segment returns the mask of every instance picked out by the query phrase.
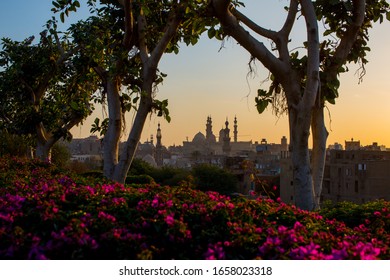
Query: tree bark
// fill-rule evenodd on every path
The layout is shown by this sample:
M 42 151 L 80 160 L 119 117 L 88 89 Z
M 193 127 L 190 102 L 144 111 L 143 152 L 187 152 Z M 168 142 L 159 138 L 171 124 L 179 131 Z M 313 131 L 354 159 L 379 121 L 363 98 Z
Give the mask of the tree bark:
M 103 171 L 104 176 L 110 179 L 113 179 L 115 168 L 118 162 L 119 145 L 121 133 L 122 125 L 122 111 L 119 92 L 120 83 L 119 83 L 117 78 L 111 78 L 111 77 L 106 80 L 106 85 L 109 119 L 108 128 L 103 140 L 103 160 L 104 164 Z
M 319 104 L 313 108 L 312 122 L 311 127 L 312 127 L 313 141 L 312 159 L 313 179 L 315 203 L 315 209 L 320 209 L 320 200 L 322 191 L 322 187 L 324 175 L 326 156 L 326 145 L 328 134 L 328 132 L 325 126 L 324 117 L 324 106 L 321 104 Z
M 112 177 L 114 181 L 124 184 L 128 172 L 135 155 L 141 136 L 146 119 L 152 107 L 152 103 L 151 92 L 141 97 L 140 105 L 137 111 L 133 126 L 126 142 L 123 150 L 120 156 L 119 162 L 115 168 L 115 171 Z
M 48 142 L 44 143 L 38 141 L 36 146 L 36 150 L 35 157 L 40 160 L 45 161 L 51 161 L 51 148 L 53 148 L 46 143 Z
M 314 201 L 313 182 L 311 165 L 310 160 L 310 155 L 308 145 L 308 141 L 310 130 L 310 110 L 306 110 L 290 108 L 289 112 L 290 130 L 291 157 L 293 172 L 293 177 L 294 195 L 295 205 L 304 210 L 308 210 L 310 211 L 314 209 Z

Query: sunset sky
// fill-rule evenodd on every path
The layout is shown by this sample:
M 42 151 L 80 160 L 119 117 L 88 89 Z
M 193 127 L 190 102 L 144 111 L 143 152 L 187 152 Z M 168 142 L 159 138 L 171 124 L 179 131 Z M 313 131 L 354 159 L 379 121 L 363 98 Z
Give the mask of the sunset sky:
M 165 55 L 158 69 L 169 75 L 156 93 L 159 100 L 168 99 L 172 121 L 169 123 L 153 114 L 147 121 L 141 141 L 145 141 L 151 134 L 155 135 L 158 123 L 160 122 L 163 136 L 162 141 L 164 145 L 181 145 L 187 136 L 190 141 L 197 132 L 205 133 L 205 124 L 208 116 L 212 117 L 214 134 L 217 136 L 227 117 L 232 131 L 234 117 L 237 116 L 238 122 L 239 140 L 261 141 L 264 137 L 270 142 L 279 142 L 282 136 L 289 136 L 286 116 L 276 117 L 269 108 L 261 116 L 256 111 L 254 99 L 262 81 L 267 78 L 268 72 L 258 62 L 255 74 L 248 77 L 249 54 L 232 39 L 227 40 L 221 50 L 221 42 L 209 39 L 205 35 L 196 46 L 187 47 L 183 45 L 178 55 Z M 328 105 L 330 118 L 326 124 L 330 133 L 327 144 L 341 143 L 352 138 L 360 140 L 362 145 L 368 145 L 375 141 L 390 148 L 390 57 L 389 53 L 390 43 L 390 22 L 385 22 L 381 25 L 375 25 L 370 34 L 370 43 L 371 51 L 368 57 L 369 62 L 366 66 L 367 73 L 359 85 L 355 72 L 358 67 L 350 65 L 350 72 L 341 76 L 340 96 L 336 101 L 336 105 Z M 22 40 L 43 30 L 43 25 L 51 16 L 51 0 L 2 0 L 0 12 L 0 37 L 9 37 L 15 40 Z M 259 24 L 267 28 L 276 29 L 283 24 L 285 13 L 282 6 L 287 5 L 287 1 L 253 1 L 243 1 L 247 7 L 241 10 Z M 96 116 L 101 116 L 102 109 L 98 109 L 83 125 L 72 130 L 74 138 L 88 137 L 91 123 Z M 301 24 L 297 25 L 292 38 L 292 48 L 298 46 L 305 38 Z M 87 9 L 83 8 L 77 15 L 73 14 L 69 20 L 88 17 Z M 127 132 L 129 132 L 133 115 L 127 114 Z M 262 86 L 266 90 L 266 83 Z

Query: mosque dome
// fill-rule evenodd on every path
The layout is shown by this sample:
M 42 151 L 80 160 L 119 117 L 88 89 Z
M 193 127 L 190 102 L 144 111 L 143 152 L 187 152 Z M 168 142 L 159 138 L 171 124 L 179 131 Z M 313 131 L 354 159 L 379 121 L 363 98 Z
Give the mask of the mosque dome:
M 147 154 L 147 155 L 143 157 L 143 161 L 147 162 L 149 164 L 154 167 L 157 167 L 157 164 L 153 156 L 149 154 Z
M 192 141 L 194 143 L 201 144 L 205 142 L 206 138 L 204 134 L 200 132 L 198 132 L 194 137 Z

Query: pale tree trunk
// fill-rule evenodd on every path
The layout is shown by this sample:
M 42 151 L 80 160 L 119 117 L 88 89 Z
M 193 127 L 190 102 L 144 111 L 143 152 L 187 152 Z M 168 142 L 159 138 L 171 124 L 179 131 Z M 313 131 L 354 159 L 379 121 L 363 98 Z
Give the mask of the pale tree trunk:
M 324 117 L 324 109 L 323 105 L 319 104 L 313 109 L 312 120 L 312 128 L 313 140 L 312 161 L 313 179 L 315 202 L 315 208 L 318 209 L 320 208 L 320 200 L 322 191 L 322 187 L 324 175 L 326 155 L 326 145 L 328 134 L 328 132 L 325 126 Z
M 112 180 L 118 160 L 119 146 L 122 127 L 122 111 L 120 97 L 119 92 L 120 88 L 120 84 L 116 78 L 108 78 L 106 81 L 106 89 L 108 108 L 109 119 L 107 131 L 104 137 L 103 142 L 103 164 L 104 162 L 103 172 L 104 176 Z
M 299 110 L 291 109 L 289 113 L 290 125 L 291 156 L 293 172 L 294 199 L 297 206 L 302 209 L 307 210 L 314 210 L 314 200 L 313 183 L 308 142 L 310 127 L 310 111 Z
M 43 161 L 51 161 L 51 150 L 56 141 L 51 137 L 49 135 L 46 131 L 42 123 L 38 123 L 40 124 L 36 124 L 36 128 L 37 138 L 36 146 L 35 157 Z
M 142 82 L 140 103 L 131 131 L 125 144 L 124 150 L 122 151 L 119 162 L 112 165 L 114 168 L 112 175 L 110 178 L 120 183 L 124 183 L 134 157 L 143 129 L 146 119 L 152 108 L 153 104 L 152 94 L 153 92 L 153 86 L 156 77 L 158 64 L 170 41 L 176 33 L 181 20 L 179 14 L 172 14 L 168 22 L 165 32 L 151 53 L 149 51 L 146 42 L 145 36 L 146 28 L 146 20 L 141 10 L 138 19 L 138 23 L 139 45 L 140 55 L 143 67 L 142 72 Z
M 120 155 L 120 159 L 115 169 L 113 176 L 113 180 L 123 184 L 125 181 L 128 172 L 135 155 L 141 136 L 146 119 L 151 109 L 152 105 L 151 93 L 146 93 L 141 99 L 139 107 L 137 111 L 133 126 L 126 142 L 124 146 L 124 149 Z
M 36 146 L 36 150 L 35 154 L 36 158 L 37 158 L 43 161 L 51 161 L 51 148 L 53 148 L 46 143 L 44 143 L 38 142 Z

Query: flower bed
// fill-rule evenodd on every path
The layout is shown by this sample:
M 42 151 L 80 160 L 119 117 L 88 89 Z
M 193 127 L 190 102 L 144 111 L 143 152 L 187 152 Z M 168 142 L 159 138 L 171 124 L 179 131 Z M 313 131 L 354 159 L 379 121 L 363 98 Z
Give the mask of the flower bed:
M 268 199 L 250 200 L 243 198 L 232 199 L 214 192 L 203 192 L 184 186 L 172 187 L 153 184 L 124 186 L 119 184 L 84 179 L 76 176 L 69 176 L 47 163 L 9 159 L 0 159 L 0 258 L 5 259 L 390 259 L 389 217 L 389 202 L 379 202 L 380 208 L 371 207 L 364 217 L 368 221 L 350 228 L 343 222 L 333 219 L 331 210 L 327 217 L 322 213 L 303 211 L 292 206 Z

